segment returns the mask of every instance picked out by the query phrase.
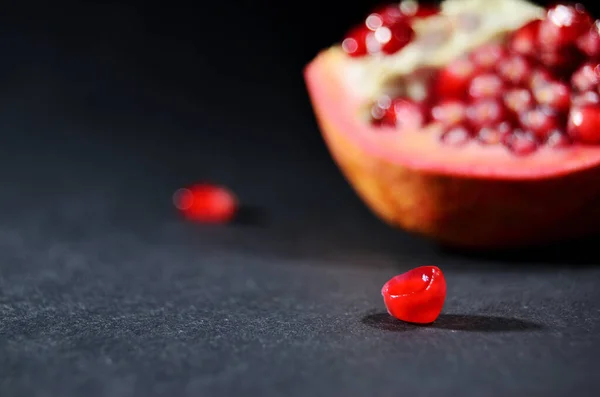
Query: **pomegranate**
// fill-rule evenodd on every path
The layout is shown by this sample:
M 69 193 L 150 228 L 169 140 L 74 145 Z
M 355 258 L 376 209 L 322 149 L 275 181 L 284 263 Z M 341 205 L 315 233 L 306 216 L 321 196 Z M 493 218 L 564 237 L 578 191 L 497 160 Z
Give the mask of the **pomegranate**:
M 599 231 L 600 225 L 600 131 L 600 25 L 580 3 L 556 4 L 546 9 L 524 0 L 446 0 L 437 7 L 406 0 L 371 12 L 362 25 L 353 28 L 340 46 L 336 45 L 320 53 L 305 69 L 305 78 L 315 113 L 330 152 L 350 183 L 373 212 L 388 223 L 446 244 L 483 248 L 545 243 Z M 382 27 L 390 31 L 374 37 Z

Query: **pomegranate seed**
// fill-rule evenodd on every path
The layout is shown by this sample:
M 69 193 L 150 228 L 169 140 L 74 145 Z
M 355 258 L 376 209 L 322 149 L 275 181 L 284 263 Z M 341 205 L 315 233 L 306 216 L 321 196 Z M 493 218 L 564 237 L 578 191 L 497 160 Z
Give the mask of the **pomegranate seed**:
M 533 133 L 539 140 L 544 141 L 552 130 L 558 128 L 561 124 L 561 120 L 558 115 L 547 108 L 541 107 L 538 107 L 521 113 L 519 120 L 523 128 Z
M 393 100 L 388 112 L 393 112 L 396 126 L 402 130 L 412 130 L 417 129 L 423 126 L 426 120 L 426 112 L 423 105 L 409 99 L 403 98 L 397 98 Z
M 600 21 L 597 20 L 592 26 L 592 28 L 577 39 L 576 44 L 577 48 L 587 56 L 591 58 L 596 58 L 600 57 Z
M 491 44 L 484 45 L 475 50 L 471 54 L 471 58 L 474 64 L 478 67 L 482 69 L 490 69 L 494 67 L 506 54 L 506 49 L 500 44 L 493 43 Z
M 532 69 L 532 65 L 525 56 L 516 54 L 509 57 L 502 59 L 498 64 L 497 70 L 500 76 L 510 83 L 515 84 L 520 84 L 525 82 L 530 76 Z
M 379 45 L 382 52 L 386 54 L 392 54 L 398 51 L 407 45 L 414 38 L 414 31 L 407 23 L 399 22 L 388 27 L 384 26 L 377 29 L 373 34 L 373 36 Z
M 503 97 L 505 106 L 511 111 L 515 113 L 521 112 L 532 108 L 534 104 L 534 100 L 532 95 L 529 89 L 523 88 L 514 88 L 509 90 L 505 93 Z
M 556 80 L 555 76 L 548 70 L 544 68 L 535 68 L 529 77 L 528 84 L 529 82 L 529 87 L 533 89 L 541 84 L 545 84 L 552 81 Z
M 593 91 L 587 91 L 582 93 L 579 93 L 573 96 L 571 100 L 572 106 L 577 106 L 587 104 L 596 104 L 600 103 L 600 95 Z
M 442 272 L 437 266 L 421 266 L 394 277 L 385 283 L 381 291 L 385 305 L 390 315 L 402 321 L 420 324 L 426 324 L 434 322 L 440 314 L 444 304 L 446 296 L 446 282 Z
M 590 90 L 596 87 L 600 82 L 600 65 L 596 62 L 586 62 L 573 74 L 571 79 L 571 83 L 577 90 L 581 91 L 585 91 Z
M 548 106 L 559 112 L 565 112 L 569 110 L 571 93 L 568 85 L 562 82 L 551 82 L 546 84 L 542 84 L 536 87 L 533 91 L 534 96 L 538 103 L 542 105 Z
M 469 59 L 465 58 L 460 58 L 455 60 L 439 71 L 434 84 L 434 92 L 442 98 L 463 98 L 464 96 L 470 81 L 475 71 L 475 67 Z
M 367 16 L 365 23 L 366 27 L 371 30 L 374 31 L 381 27 L 387 26 L 388 27 L 400 21 L 403 21 L 406 17 L 401 10 L 397 5 L 387 5 L 377 9 Z
M 443 134 L 442 134 L 440 138 L 443 143 L 452 146 L 461 146 L 467 143 L 471 138 L 471 131 L 467 127 L 460 125 L 449 127 Z
M 175 206 L 189 219 L 200 222 L 211 223 L 224 223 L 233 219 L 237 210 L 237 200 L 233 193 L 223 187 L 206 184 L 200 184 L 187 189 L 179 189 L 175 194 L 173 198 Z
M 471 104 L 467 110 L 466 115 L 469 122 L 476 130 L 483 127 L 497 124 L 506 118 L 506 110 L 503 104 L 500 100 L 492 98 L 485 98 Z
M 468 87 L 468 92 L 471 98 L 476 99 L 500 96 L 504 89 L 505 85 L 501 78 L 498 75 L 490 73 L 485 73 L 474 77 Z
M 562 131 L 558 129 L 551 131 L 546 141 L 546 145 L 553 148 L 562 148 L 570 146 L 573 143 L 569 136 Z
M 402 13 L 408 17 L 413 18 L 426 18 L 434 15 L 439 14 L 439 8 L 437 5 L 429 4 L 425 5 L 421 4 L 417 1 L 413 0 L 403 0 L 399 7 Z
M 348 32 L 345 39 L 342 42 L 342 48 L 345 52 L 347 54 L 352 57 L 360 57 L 368 54 L 367 43 L 367 39 L 371 31 L 364 27 L 360 26 L 354 28 Z
M 558 49 L 566 47 L 574 43 L 578 38 L 589 30 L 592 24 L 592 19 L 581 3 L 575 4 L 559 4 L 549 9 L 546 17 L 541 23 L 539 29 L 539 38 L 541 45 L 549 49 Z
M 600 128 L 597 127 L 600 125 L 600 105 L 594 104 L 586 104 L 588 105 L 577 106 L 572 108 L 569 117 L 567 125 L 567 131 L 571 138 L 582 143 L 595 144 L 600 144 Z
M 532 153 L 537 150 L 538 144 L 536 140 L 534 135 L 530 132 L 517 129 L 511 134 L 507 135 L 503 141 L 503 143 L 507 149 L 516 155 L 527 155 Z
M 433 107 L 431 111 L 431 116 L 433 121 L 438 122 L 447 127 L 455 125 L 462 122 L 464 120 L 466 112 L 466 107 L 464 103 L 458 100 L 447 100 L 441 102 Z
M 538 33 L 541 20 L 534 20 L 521 27 L 521 28 L 514 32 L 509 41 L 509 48 L 513 51 L 521 55 L 532 56 L 536 54 L 538 40 Z
M 564 76 L 569 76 L 577 67 L 583 59 L 583 54 L 573 47 L 568 47 L 559 51 L 550 51 L 540 50 L 538 53 L 538 58 L 541 63 L 555 72 L 556 74 Z
M 495 125 L 481 128 L 477 135 L 477 140 L 482 144 L 487 145 L 491 145 L 500 143 L 506 136 L 512 132 L 512 126 L 507 122 L 502 122 L 502 123 Z
M 385 95 L 377 99 L 371 108 L 371 117 L 375 124 L 378 124 L 391 126 L 396 124 L 395 112 L 389 110 L 392 104 L 392 100 L 389 96 Z

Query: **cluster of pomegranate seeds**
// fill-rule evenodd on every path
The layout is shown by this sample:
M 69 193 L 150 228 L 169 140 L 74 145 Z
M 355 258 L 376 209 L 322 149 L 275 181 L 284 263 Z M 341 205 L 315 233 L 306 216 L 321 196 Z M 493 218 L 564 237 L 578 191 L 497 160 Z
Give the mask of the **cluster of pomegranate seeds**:
M 352 57 L 359 57 L 376 54 L 391 54 L 395 53 L 411 42 L 415 34 L 411 26 L 413 18 L 424 18 L 439 13 L 438 6 L 422 5 L 413 0 L 405 0 L 400 3 L 382 6 L 369 14 L 361 25 L 355 27 L 348 32 L 342 43 L 343 50 Z
M 235 217 L 238 207 L 237 199 L 233 193 L 227 189 L 223 187 L 206 183 L 202 183 L 186 188 L 178 189 L 173 196 L 173 201 L 176 208 L 189 220 L 202 223 L 226 223 L 230 221 Z
M 441 143 L 458 146 L 475 140 L 483 145 L 501 144 L 514 154 L 523 155 L 533 153 L 542 145 L 557 148 L 567 147 L 573 142 L 589 144 L 600 144 L 600 21 L 594 21 L 581 4 L 560 4 L 548 9 L 545 19 L 532 21 L 511 34 L 504 42 L 486 44 L 440 69 L 430 81 L 427 88 L 428 95 L 424 100 L 409 98 L 381 99 L 372 108 L 373 121 L 378 124 L 393 125 L 400 129 L 416 130 L 432 122 L 442 126 Z
M 440 314 L 444 304 L 446 296 L 446 283 L 445 278 L 441 270 L 435 266 L 421 266 L 394 277 L 384 284 L 381 291 L 385 305 L 389 314 L 398 319 L 407 322 L 419 324 L 426 324 L 434 322 Z

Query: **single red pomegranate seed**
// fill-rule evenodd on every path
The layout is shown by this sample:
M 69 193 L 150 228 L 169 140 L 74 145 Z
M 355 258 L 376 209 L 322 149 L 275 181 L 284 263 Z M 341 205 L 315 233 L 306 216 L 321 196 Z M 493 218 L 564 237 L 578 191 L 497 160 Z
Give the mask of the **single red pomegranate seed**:
M 402 20 L 406 19 L 406 17 L 401 10 L 399 6 L 394 4 L 395 5 L 387 5 L 379 8 L 374 11 L 367 16 L 365 23 L 368 29 L 374 31 L 383 26 L 387 26 L 388 27 Z
M 390 26 L 383 26 L 379 28 L 372 34 L 374 39 L 373 43 L 369 42 L 367 37 L 367 47 L 369 52 L 373 53 L 381 51 L 386 54 L 392 54 L 398 51 L 407 45 L 414 38 L 414 31 L 406 22 L 399 22 Z
M 533 96 L 528 88 L 513 88 L 505 92 L 503 97 L 506 108 L 515 113 L 517 113 L 531 109 L 534 104 Z
M 551 50 L 553 51 L 540 50 L 538 53 L 538 60 L 545 66 L 550 69 L 556 74 L 562 76 L 569 76 L 577 67 L 583 59 L 583 54 L 574 47 L 567 47 L 558 51 Z
M 442 134 L 440 138 L 443 143 L 452 146 L 461 146 L 465 144 L 470 141 L 471 137 L 471 131 L 465 126 L 461 125 L 457 125 L 449 128 L 445 130 Z
M 444 304 L 446 296 L 446 282 L 442 272 L 437 266 L 423 266 L 411 270 L 407 272 L 394 277 L 384 284 L 381 291 L 385 305 L 390 315 L 402 321 L 419 324 L 426 324 L 434 322 L 440 314 Z
M 597 92 L 593 91 L 585 91 L 587 92 L 580 93 L 573 95 L 571 100 L 572 106 L 578 106 L 588 104 L 596 104 L 600 103 L 600 96 Z
M 528 83 L 530 88 L 533 89 L 539 85 L 548 83 L 556 80 L 555 76 L 547 69 L 543 68 L 535 68 L 529 77 Z
M 541 141 L 545 141 L 548 136 L 553 130 L 558 128 L 562 124 L 561 119 L 558 115 L 547 108 L 541 107 L 537 107 L 535 108 L 521 113 L 519 120 L 523 128 L 530 131 Z
M 564 112 L 568 111 L 570 104 L 571 92 L 569 87 L 566 83 L 560 82 L 550 82 L 552 83 L 542 84 L 533 89 L 533 93 L 535 98 L 539 104 L 547 106 L 559 112 Z
M 498 75 L 490 73 L 485 73 L 474 77 L 468 87 L 468 94 L 474 99 L 497 97 L 501 95 L 504 90 L 505 85 L 501 78 Z
M 393 116 L 389 116 L 390 121 L 393 118 L 398 129 L 405 130 L 414 130 L 422 127 L 426 121 L 426 108 L 421 104 L 406 98 L 397 98 L 392 101 L 392 103 L 387 113 L 393 113 Z
M 494 67 L 501 59 L 505 57 L 506 53 L 505 47 L 501 45 L 496 43 L 491 44 L 483 45 L 472 52 L 470 56 L 474 64 L 482 70 L 490 69 Z
M 577 48 L 581 51 L 587 56 L 591 58 L 600 58 L 600 20 L 597 20 L 592 26 L 590 30 L 582 35 L 577 39 L 576 44 Z
M 539 40 L 542 46 L 551 49 L 560 49 L 575 43 L 576 40 L 590 29 L 592 22 L 592 18 L 581 4 L 559 4 L 549 9 L 546 18 L 541 22 L 539 30 Z
M 534 135 L 530 132 L 517 129 L 511 134 L 507 135 L 503 141 L 503 143 L 513 154 L 518 155 L 527 155 L 532 153 L 537 150 L 538 144 L 536 140 Z
M 211 223 L 223 223 L 231 221 L 237 212 L 237 200 L 233 193 L 223 187 L 206 184 L 200 184 L 187 189 L 180 189 L 173 195 L 174 204 L 188 219 L 200 222 Z
M 432 4 L 421 4 L 417 1 L 413 0 L 403 0 L 400 4 L 399 8 L 403 14 L 409 17 L 414 18 L 426 18 L 434 15 L 439 14 L 439 6 Z
M 468 108 L 466 114 L 468 120 L 471 126 L 476 130 L 488 126 L 495 125 L 506 119 L 506 110 L 503 104 L 500 100 L 493 98 L 486 98 L 473 102 Z
M 475 71 L 475 67 L 471 60 L 464 58 L 459 58 L 440 70 L 435 80 L 433 90 L 440 98 L 456 98 L 454 99 L 464 98 L 469 84 Z
M 582 91 L 587 91 L 596 88 L 600 81 L 600 65 L 596 62 L 586 62 L 575 71 L 571 78 L 571 83 L 577 90 Z
M 477 135 L 477 140 L 482 144 L 487 145 L 491 145 L 500 143 L 506 136 L 512 132 L 512 125 L 508 122 L 503 122 L 496 125 L 481 128 Z
M 567 125 L 567 132 L 572 139 L 579 142 L 590 144 L 600 144 L 600 128 L 597 127 L 600 125 L 600 105 L 594 104 L 590 104 L 586 105 L 576 106 L 571 109 Z
M 462 101 L 456 100 L 445 100 L 434 106 L 431 110 L 431 117 L 433 121 L 438 122 L 447 127 L 453 126 L 460 123 L 464 120 L 466 112 L 466 105 Z
M 573 143 L 569 136 L 561 130 L 557 129 L 551 132 L 548 137 L 546 141 L 546 145 L 553 148 L 564 148 L 569 146 Z
M 372 106 L 371 109 L 371 116 L 374 123 L 378 124 L 391 126 L 396 124 L 396 116 L 394 111 L 389 111 L 392 104 L 392 100 L 389 96 L 385 95 L 378 98 Z
M 516 53 L 527 56 L 534 56 L 537 50 L 539 26 L 540 26 L 541 20 L 534 20 L 521 27 L 521 28 L 514 32 L 509 41 L 509 48 Z
M 354 28 L 348 32 L 345 39 L 342 42 L 342 48 L 345 52 L 347 54 L 352 57 L 360 57 L 368 54 L 367 41 L 368 37 L 371 33 L 366 27 L 360 26 Z
M 497 70 L 500 76 L 508 82 L 512 84 L 520 84 L 526 82 L 530 77 L 533 68 L 531 63 L 524 55 L 515 54 L 511 56 L 500 60 L 497 66 Z

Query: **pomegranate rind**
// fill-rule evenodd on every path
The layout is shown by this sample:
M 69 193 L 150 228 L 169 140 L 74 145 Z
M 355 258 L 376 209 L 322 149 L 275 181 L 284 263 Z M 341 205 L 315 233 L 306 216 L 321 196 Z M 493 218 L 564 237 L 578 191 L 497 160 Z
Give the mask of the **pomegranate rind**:
M 600 147 L 573 145 L 566 149 L 542 148 L 528 156 L 515 156 L 502 147 L 482 147 L 476 142 L 457 148 L 439 144 L 439 127 L 434 125 L 425 130 L 400 132 L 392 128 L 370 126 L 358 110 L 364 104 L 347 87 L 344 80 L 345 55 L 335 46 L 320 53 L 305 69 L 304 74 L 310 98 L 324 139 L 332 156 L 346 178 L 369 208 L 386 223 L 449 245 L 485 248 L 515 246 L 546 242 L 581 236 L 599 230 L 600 224 Z

